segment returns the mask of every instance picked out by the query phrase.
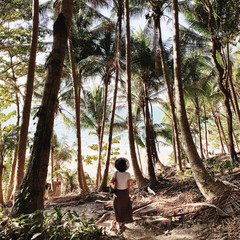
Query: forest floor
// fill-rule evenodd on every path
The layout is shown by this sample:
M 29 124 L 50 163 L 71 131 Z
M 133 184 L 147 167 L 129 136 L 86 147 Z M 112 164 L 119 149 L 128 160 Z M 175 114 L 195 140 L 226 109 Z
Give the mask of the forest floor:
M 199 191 L 191 174 L 181 175 L 176 174 L 176 171 L 168 171 L 168 175 L 166 175 L 159 180 L 159 185 L 151 188 L 143 189 L 133 188 L 133 212 L 134 222 L 126 225 L 126 229 L 121 233 L 111 227 L 114 217 L 112 205 L 112 196 L 108 193 L 100 193 L 93 191 L 82 194 L 72 194 L 51 198 L 45 201 L 45 209 L 49 211 L 53 210 L 56 206 L 61 207 L 62 211 L 69 210 L 75 211 L 80 215 L 85 215 L 87 219 L 93 218 L 97 227 L 102 227 L 106 233 L 114 239 L 139 240 L 207 240 L 233 240 L 240 239 L 240 218 L 237 216 L 231 217 L 222 217 L 218 215 L 216 208 L 207 203 Z M 231 172 L 223 174 L 218 173 L 214 178 L 220 180 L 227 184 L 231 185 L 236 191 L 240 191 L 240 169 L 238 168 Z

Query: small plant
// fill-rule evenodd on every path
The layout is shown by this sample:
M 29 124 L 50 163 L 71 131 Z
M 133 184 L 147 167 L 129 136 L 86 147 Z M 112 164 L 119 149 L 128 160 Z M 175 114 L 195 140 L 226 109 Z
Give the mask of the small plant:
M 18 218 L 10 218 L 0 214 L 0 239 L 5 239 L 32 240 L 36 239 L 47 240 L 103 240 L 112 239 L 104 233 L 102 228 L 98 228 L 98 227 L 94 225 L 94 219 L 88 219 L 84 216 L 79 216 L 74 210 L 73 212 L 69 210 L 63 213 L 60 208 L 55 208 L 55 211 L 51 213 L 43 212 L 39 210 L 31 214 L 27 214 L 23 215 Z

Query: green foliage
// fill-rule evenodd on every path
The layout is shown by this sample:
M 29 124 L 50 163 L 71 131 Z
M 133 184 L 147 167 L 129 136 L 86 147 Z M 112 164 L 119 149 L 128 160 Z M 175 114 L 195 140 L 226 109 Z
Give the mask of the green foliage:
M 55 208 L 55 211 L 51 213 L 45 212 L 38 210 L 32 214 L 28 214 L 22 215 L 18 218 L 13 218 L 7 217 L 1 214 L 0 217 L 0 239 L 12 239 L 25 240 L 32 239 L 65 240 L 71 239 L 80 240 L 89 240 L 112 239 L 104 233 L 102 228 L 99 228 L 93 224 L 94 220 L 92 219 L 88 219 L 84 216 L 80 216 L 74 211 L 70 211 L 62 212 L 60 208 Z
M 222 173 L 222 175 L 225 171 L 230 172 L 235 168 L 234 164 L 233 166 L 230 160 L 226 160 L 222 162 L 217 161 L 217 159 L 215 158 L 208 158 L 210 159 L 206 159 L 206 163 L 210 172 L 211 176 L 214 177 L 216 173 Z
M 84 158 L 83 156 L 83 161 L 87 164 L 89 165 L 93 163 L 93 161 L 97 161 L 98 159 L 98 155 L 88 155 Z M 112 147 L 111 150 L 111 160 L 109 161 L 113 162 L 115 161 L 117 157 L 120 153 L 119 152 L 119 148 L 117 147 Z M 103 142 L 102 153 L 102 159 L 104 159 L 106 158 L 108 143 Z M 98 151 L 98 144 L 93 144 L 89 146 L 88 146 L 91 150 L 99 152 Z M 112 139 L 112 146 L 113 144 L 117 144 L 119 143 L 119 139 L 120 138 L 116 137 Z

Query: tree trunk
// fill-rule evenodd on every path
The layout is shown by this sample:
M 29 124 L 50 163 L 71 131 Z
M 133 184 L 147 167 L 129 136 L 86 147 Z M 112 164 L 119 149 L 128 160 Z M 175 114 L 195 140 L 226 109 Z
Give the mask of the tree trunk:
M 219 90 L 223 93 L 224 97 L 224 105 L 226 113 L 228 132 L 228 144 L 229 152 L 231 157 L 231 161 L 233 162 L 237 160 L 237 156 L 234 147 L 233 137 L 232 133 L 233 129 L 232 124 L 232 114 L 230 106 L 230 93 L 228 79 L 227 75 L 228 69 L 229 67 L 224 54 L 223 53 L 222 48 L 223 48 L 222 44 L 216 37 L 213 32 L 213 23 L 212 23 L 214 16 L 211 3 L 208 1 L 205 6 L 208 11 L 208 28 L 211 39 L 212 45 L 212 56 L 214 63 L 215 66 L 218 72 L 218 86 Z M 219 62 L 219 57 L 218 59 L 217 53 L 218 53 L 222 62 Z M 224 65 L 224 68 L 221 66 Z
M 10 173 L 8 186 L 6 198 L 7 201 L 11 199 L 13 196 L 12 197 L 14 186 L 14 181 L 16 169 L 17 163 L 18 150 L 19 134 L 17 136 L 17 141 L 16 148 L 15 148 L 13 160 L 11 166 L 11 173 Z M 15 94 L 16 98 L 17 112 L 17 119 L 16 126 L 19 126 L 20 120 L 20 112 L 19 99 L 17 91 Z
M 218 133 L 221 146 L 224 153 L 225 153 L 225 149 L 223 143 L 221 135 L 221 131 L 218 121 L 218 117 L 217 117 L 215 112 L 214 111 L 212 107 L 211 109 L 212 115 L 215 122 L 215 124 L 217 128 Z
M 22 121 L 20 131 L 19 145 L 18 156 L 17 166 L 16 181 L 14 189 L 15 194 L 23 180 L 24 175 L 25 163 L 26 149 L 28 134 L 29 121 L 30 117 L 31 109 L 31 105 L 33 92 L 34 78 L 36 60 L 36 56 L 38 41 L 39 18 L 39 0 L 33 0 L 32 9 L 33 7 L 33 21 L 32 38 L 31 42 L 30 55 L 28 69 L 28 73 L 26 86 L 26 90 L 22 115 Z
M 173 149 L 174 153 L 175 161 L 177 164 L 179 170 L 181 171 L 182 169 L 182 164 L 181 160 L 180 147 L 179 140 L 177 123 L 176 119 L 175 108 L 173 93 L 168 74 L 167 69 L 165 58 L 164 50 L 162 40 L 161 28 L 160 21 L 160 15 L 155 21 L 155 25 L 158 31 L 159 46 L 161 59 L 161 63 L 163 74 L 164 79 L 167 87 L 167 91 L 170 105 L 171 116 L 172 120 L 172 135 L 173 135 L 172 139 L 176 141 L 173 144 Z M 160 13 L 160 11 L 157 11 L 157 13 Z
M 122 16 L 123 12 L 122 5 L 122 0 L 119 0 L 118 3 L 119 4 L 118 9 L 118 21 L 117 23 L 118 29 L 116 32 L 118 33 L 116 37 L 116 49 L 115 68 L 115 86 L 113 96 L 113 102 L 111 116 L 109 133 L 108 142 L 107 153 L 107 157 L 104 172 L 102 181 L 100 186 L 98 190 L 103 191 L 107 186 L 108 177 L 110 161 L 112 140 L 113 128 L 115 113 L 117 99 L 118 85 L 119 78 L 120 62 L 121 55 L 120 48 L 122 32 Z
M 69 36 L 68 43 L 69 55 L 72 71 L 72 75 L 74 91 L 75 107 L 76 122 L 77 134 L 77 161 L 78 177 L 79 185 L 81 190 L 84 191 L 88 191 L 89 189 L 87 185 L 85 176 L 84 172 L 83 167 L 81 152 L 81 137 L 80 118 L 80 95 L 79 97 L 80 91 L 79 92 L 78 89 L 77 77 L 73 51 L 72 42 Z
M 228 142 L 223 128 L 220 116 L 217 117 L 218 124 L 222 133 L 224 141 L 225 141 L 225 144 L 228 150 L 228 152 L 230 152 L 229 149 Z
M 128 126 L 128 132 L 130 151 L 131 159 L 134 172 L 138 187 L 142 187 L 146 185 L 146 180 L 143 176 L 139 167 L 136 154 L 134 142 L 133 125 L 132 115 L 131 90 L 131 58 L 130 37 L 130 29 L 129 8 L 129 0 L 124 0 L 124 4 L 126 29 L 126 38 L 125 42 L 126 54 L 126 67 L 127 95 L 127 106 Z
M 206 153 L 206 157 L 207 159 L 209 155 L 208 148 L 208 139 L 207 124 L 207 120 L 206 107 L 205 102 L 203 106 L 204 106 L 204 121 L 205 135 L 205 139 Z
M 98 148 L 98 165 L 97 170 L 96 185 L 97 189 L 99 185 L 101 180 L 101 164 L 102 158 L 101 160 L 102 152 L 103 141 L 105 125 L 106 117 L 107 104 L 108 90 L 109 82 L 111 77 L 110 74 L 110 69 L 111 68 L 107 67 L 106 72 L 105 84 L 104 99 L 103 114 L 102 118 L 101 131 L 100 136 L 100 140 Z
M 32 152 L 26 174 L 17 194 L 12 212 L 13 216 L 19 216 L 23 213 L 32 213 L 38 209 L 44 209 L 44 201 L 45 183 L 47 175 L 49 159 L 51 138 L 57 104 L 57 100 L 60 83 L 67 44 L 72 18 L 73 4 L 73 0 L 62 0 L 62 11 L 58 16 L 54 24 L 53 33 L 53 47 L 50 62 L 49 60 L 48 71 L 42 101 L 39 114 L 39 118 L 35 135 Z
M 153 157 L 152 146 L 151 131 L 150 126 L 150 122 L 149 105 L 147 89 L 147 80 L 143 79 L 143 83 L 145 99 L 144 98 L 145 106 L 145 110 L 144 108 L 145 113 L 144 115 L 145 133 L 145 145 L 147 158 L 148 168 L 148 175 L 151 181 L 152 182 L 156 182 L 156 177 L 154 169 L 154 165 L 153 161 L 154 161 Z
M 201 159 L 198 154 L 197 150 L 192 138 L 188 121 L 184 102 L 182 82 L 181 75 L 181 66 L 180 49 L 179 34 L 178 11 L 178 0 L 172 0 L 173 16 L 173 48 L 174 70 L 174 78 L 176 95 L 177 107 L 182 135 L 187 154 L 194 178 L 199 189 L 206 199 L 209 200 L 214 198 L 220 195 L 226 191 L 227 187 L 223 183 L 219 182 L 215 182 L 211 177 L 205 168 Z
M 227 43 L 227 54 L 228 70 L 228 81 L 230 90 L 231 98 L 233 102 L 233 108 L 239 124 L 240 126 L 240 111 L 238 102 L 236 94 L 233 83 L 232 78 L 232 67 L 230 59 L 229 47 L 229 43 Z
M 0 203 L 3 207 L 4 205 L 3 190 L 2 182 L 3 178 L 2 180 L 3 168 L 3 159 L 1 156 L 2 159 L 0 161 Z
M 197 118 L 198 124 L 199 139 L 200 153 L 201 159 L 204 159 L 203 149 L 202 140 L 201 127 L 200 114 L 199 101 L 198 97 L 195 97 L 196 111 Z

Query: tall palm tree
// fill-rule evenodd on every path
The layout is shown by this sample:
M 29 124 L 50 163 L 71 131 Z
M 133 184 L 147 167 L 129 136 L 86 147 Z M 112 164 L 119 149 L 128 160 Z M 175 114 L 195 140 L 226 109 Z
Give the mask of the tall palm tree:
M 33 21 L 32 36 L 28 69 L 28 74 L 26 86 L 26 90 L 22 115 L 22 119 L 19 140 L 18 154 L 17 169 L 16 176 L 15 191 L 15 193 L 18 189 L 23 180 L 24 175 L 25 163 L 26 148 L 28 135 L 28 130 L 30 117 L 32 97 L 33 93 L 34 77 L 35 71 L 36 57 L 38 42 L 39 17 L 39 0 L 34 0 L 32 1 L 33 15 Z
M 230 75 L 231 70 L 230 69 L 229 62 L 224 53 L 224 49 L 227 43 L 235 38 L 236 38 L 238 30 L 238 23 L 240 15 L 239 14 L 239 6 L 236 2 L 232 1 L 223 1 L 217 3 L 206 0 L 196 0 L 195 4 L 191 4 L 188 13 L 190 13 L 188 16 L 192 23 L 198 26 L 198 30 L 202 31 L 204 34 L 208 34 L 210 38 L 211 44 L 212 58 L 215 66 L 218 73 L 218 86 L 220 90 L 224 96 L 224 103 L 226 114 L 228 126 L 228 142 L 230 154 L 232 162 L 237 160 L 236 152 L 235 152 L 233 139 L 232 114 L 230 104 L 230 90 L 229 82 L 231 82 Z M 215 18 L 215 14 L 217 14 L 218 18 Z
M 115 45 L 116 45 L 115 49 L 116 49 L 114 61 L 115 75 L 115 86 L 113 96 L 113 100 L 111 118 L 109 128 L 108 146 L 107 151 L 107 156 L 104 173 L 103 177 L 99 190 L 100 191 L 107 187 L 107 182 L 109 169 L 111 152 L 112 137 L 115 114 L 116 104 L 117 100 L 118 84 L 120 76 L 121 71 L 120 62 L 121 54 L 120 45 L 121 47 L 122 27 L 123 7 L 123 2 L 124 1 L 120 0 L 119 1 L 115 1 L 115 3 L 117 7 L 118 17 L 116 25 L 115 36 Z
M 74 91 L 75 107 L 76 118 L 77 138 L 77 149 L 78 153 L 77 155 L 78 169 L 77 174 L 78 172 L 78 179 L 80 187 L 83 191 L 85 191 L 89 190 L 86 181 L 86 179 L 84 175 L 83 165 L 82 161 L 81 148 L 81 135 L 80 116 L 80 94 L 81 90 L 78 86 L 78 79 L 76 71 L 74 55 L 73 50 L 72 42 L 70 38 L 69 37 L 68 42 L 69 56 L 72 69 L 72 75 Z
M 167 67 L 166 60 L 166 52 L 163 45 L 161 27 L 160 21 L 163 16 L 165 9 L 169 8 L 169 4 L 168 3 L 169 1 L 165 0 L 167 1 L 160 1 L 162 2 L 155 1 L 151 1 L 152 9 L 152 16 L 154 20 L 154 29 L 157 33 L 159 50 L 160 53 L 161 65 L 164 79 L 167 87 L 167 91 L 170 105 L 172 121 L 172 129 L 173 149 L 175 161 L 179 170 L 183 170 L 182 169 L 180 150 L 180 145 L 178 133 L 177 121 L 175 111 L 174 97 L 172 87 L 171 79 L 170 79 Z M 157 70 L 160 69 L 158 68 L 160 67 L 156 68 L 156 74 L 158 74 Z
M 222 183 L 217 183 L 214 181 L 206 170 L 199 156 L 192 138 L 188 121 L 185 107 L 184 103 L 182 82 L 181 69 L 180 44 L 179 33 L 178 10 L 178 0 L 172 0 L 173 18 L 173 40 L 174 74 L 174 78 L 176 98 L 178 114 L 183 139 L 186 150 L 191 168 L 197 185 L 198 185 L 199 189 L 206 199 L 212 199 L 219 196 L 225 192 L 228 188 Z
M 48 66 L 48 72 L 39 117 L 31 156 L 27 171 L 27 172 L 16 196 L 12 212 L 13 215 L 18 216 L 24 213 L 31 213 L 38 209 L 43 209 L 44 205 L 44 198 L 45 185 L 47 174 L 49 158 L 51 138 L 52 138 L 52 132 L 54 120 L 54 116 L 57 104 L 57 98 L 59 89 L 63 66 L 71 24 L 72 20 L 73 4 L 73 0 L 63 0 L 62 3 L 61 13 L 59 13 L 55 23 L 54 21 L 53 34 L 54 38 L 51 59 Z
M 98 139 L 98 146 L 100 145 L 101 139 L 102 120 L 103 116 L 104 103 L 103 88 L 97 85 L 95 85 L 92 89 L 88 90 L 84 90 L 84 99 L 82 99 L 83 104 L 82 108 L 81 117 L 81 125 L 83 128 L 94 129 L 94 135 L 95 133 Z M 107 105 L 106 110 L 106 121 L 104 122 L 108 123 L 109 119 L 110 111 L 110 107 L 111 106 Z M 99 173 L 97 171 L 97 178 Z M 101 164 L 98 161 L 98 165 Z
M 140 169 L 138 164 L 137 159 L 135 148 L 134 139 L 133 129 L 132 114 L 131 92 L 131 57 L 130 36 L 130 28 L 129 7 L 129 2 L 128 0 L 124 0 L 124 5 L 125 23 L 126 37 L 125 41 L 126 55 L 126 67 L 127 97 L 127 106 L 128 126 L 128 135 L 129 139 L 130 153 L 133 167 L 136 180 L 139 187 L 144 187 L 142 186 L 146 185 L 146 181 L 143 176 Z

